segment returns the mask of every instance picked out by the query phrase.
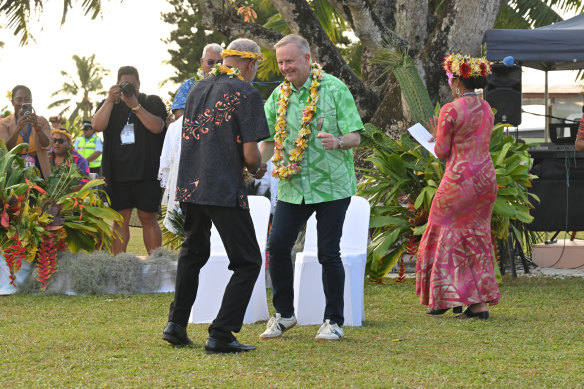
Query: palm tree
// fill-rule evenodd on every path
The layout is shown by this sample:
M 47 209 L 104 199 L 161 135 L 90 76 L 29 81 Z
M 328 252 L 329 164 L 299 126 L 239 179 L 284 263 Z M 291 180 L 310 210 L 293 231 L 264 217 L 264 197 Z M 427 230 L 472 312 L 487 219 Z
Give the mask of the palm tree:
M 93 103 L 90 98 L 90 94 L 100 96 L 108 94 L 103 88 L 102 81 L 103 77 L 109 74 L 109 70 L 105 69 L 95 61 L 95 54 L 87 58 L 74 55 L 72 57 L 76 64 L 77 70 L 77 79 L 73 76 L 62 70 L 60 74 L 69 80 L 64 82 L 61 89 L 53 93 L 51 97 L 61 94 L 74 97 L 69 97 L 58 100 L 50 104 L 47 108 L 52 108 L 62 106 L 66 106 L 60 113 L 61 115 L 67 112 L 71 109 L 72 104 L 76 104 L 68 119 L 69 123 L 73 123 L 80 115 L 83 120 L 91 118 Z M 81 101 L 73 102 L 73 98 L 78 98 L 81 97 Z
M 43 11 L 44 0 L 0 0 L 0 13 L 8 20 L 7 27 L 13 31 L 15 35 L 20 35 L 21 40 L 19 44 L 24 45 L 33 38 L 29 30 L 29 25 L 31 18 L 31 9 L 35 14 Z M 102 0 L 81 0 L 80 2 L 86 16 L 90 15 L 91 19 L 95 19 L 102 11 L 101 4 Z M 63 8 L 61 24 L 64 24 L 68 11 L 73 7 L 72 0 L 63 0 Z

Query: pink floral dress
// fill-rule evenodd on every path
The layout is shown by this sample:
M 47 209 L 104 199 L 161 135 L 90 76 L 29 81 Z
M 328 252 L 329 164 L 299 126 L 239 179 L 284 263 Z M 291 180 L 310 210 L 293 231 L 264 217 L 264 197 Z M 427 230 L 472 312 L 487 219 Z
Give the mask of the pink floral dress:
M 475 96 L 465 96 L 443 106 L 439 116 L 435 153 L 441 159 L 447 159 L 445 173 L 433 200 L 426 230 L 422 238 L 417 256 L 416 271 L 416 294 L 420 295 L 420 303 L 435 309 L 441 309 L 484 302 L 494 305 L 498 303 L 500 295 L 494 272 L 494 255 L 490 230 L 491 215 L 497 191 L 495 171 L 489 152 L 489 145 L 494 119 L 489 103 Z

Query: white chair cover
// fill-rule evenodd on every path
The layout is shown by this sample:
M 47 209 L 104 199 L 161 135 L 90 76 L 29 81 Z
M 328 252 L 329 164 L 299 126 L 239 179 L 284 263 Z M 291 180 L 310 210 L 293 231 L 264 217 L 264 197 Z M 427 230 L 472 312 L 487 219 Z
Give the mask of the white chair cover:
M 364 310 L 364 286 L 370 210 L 369 202 L 361 197 L 353 196 L 346 214 L 340 245 L 342 260 L 345 272 L 344 305 L 344 326 L 360 326 L 365 317 Z M 322 266 L 318 263 L 317 252 L 317 238 L 316 219 L 314 213 L 307 223 L 304 251 L 296 255 L 294 278 L 294 303 L 298 325 L 305 325 L 322 324 L 324 315 L 325 300 L 322 282 Z
M 217 229 L 213 226 L 211 232 L 211 254 L 208 262 L 201 270 L 199 277 L 199 285 L 195 302 L 189 319 L 190 323 L 211 323 L 215 318 L 219 310 L 225 289 L 233 271 L 228 269 L 229 260 Z M 256 236 L 262 257 L 262 266 L 244 317 L 244 324 L 250 324 L 258 321 L 267 320 L 269 316 L 267 301 L 265 281 L 265 256 L 267 235 L 270 212 L 270 200 L 262 196 L 248 196 L 251 215 L 253 222 Z

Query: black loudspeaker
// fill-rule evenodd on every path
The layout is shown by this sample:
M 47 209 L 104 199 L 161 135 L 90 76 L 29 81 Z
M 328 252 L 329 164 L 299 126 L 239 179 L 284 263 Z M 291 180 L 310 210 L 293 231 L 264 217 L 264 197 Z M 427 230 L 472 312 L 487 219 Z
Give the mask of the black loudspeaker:
M 515 65 L 509 67 L 502 64 L 492 64 L 492 74 L 487 77 L 488 84 L 485 89 L 485 98 L 492 108 L 497 110 L 495 117 L 495 123 L 506 123 L 517 127 L 521 122 L 521 110 L 522 96 L 521 77 L 522 71 L 520 66 Z
M 584 157 L 577 158 L 575 167 L 573 152 L 566 152 L 568 159 L 562 158 L 548 158 L 538 160 L 530 172 L 540 177 L 532 181 L 533 187 L 529 189 L 530 193 L 536 194 L 540 199 L 540 203 L 532 199 L 531 201 L 534 207 L 530 212 L 534 219 L 532 223 L 528 224 L 527 228 L 533 231 L 584 231 L 584 207 L 582 203 L 584 199 Z

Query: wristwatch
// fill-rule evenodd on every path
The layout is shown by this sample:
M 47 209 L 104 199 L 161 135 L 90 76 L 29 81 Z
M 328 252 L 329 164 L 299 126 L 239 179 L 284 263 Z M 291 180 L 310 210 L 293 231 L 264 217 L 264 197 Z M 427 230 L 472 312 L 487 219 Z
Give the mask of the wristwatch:
M 339 137 L 336 138 L 339 144 L 339 148 L 342 149 L 343 149 L 344 145 L 344 141 Z
M 140 103 L 135 107 L 130 109 L 134 112 L 135 113 L 142 107 Z
M 260 165 L 254 173 L 253 171 L 253 173 L 248 170 L 248 172 L 249 172 L 251 176 L 255 178 L 255 177 L 259 172 L 261 170 L 261 166 Z

